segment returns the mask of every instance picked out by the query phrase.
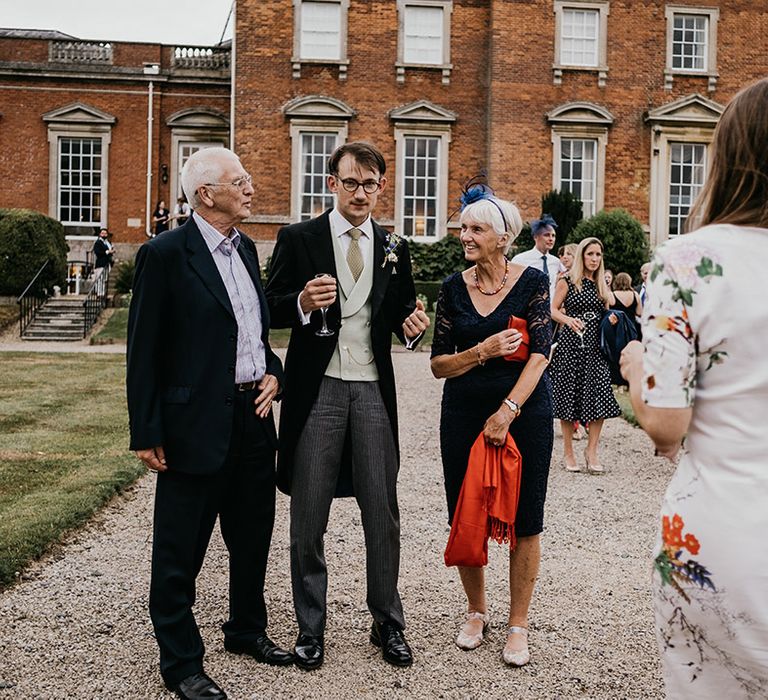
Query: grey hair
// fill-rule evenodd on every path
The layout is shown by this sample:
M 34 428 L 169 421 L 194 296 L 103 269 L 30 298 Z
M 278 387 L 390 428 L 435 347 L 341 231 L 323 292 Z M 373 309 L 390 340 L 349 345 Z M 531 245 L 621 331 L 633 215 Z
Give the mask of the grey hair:
M 199 150 L 192 154 L 186 162 L 182 170 L 181 177 L 182 188 L 192 209 L 199 208 L 201 201 L 197 193 L 199 188 L 208 183 L 219 182 L 225 170 L 224 164 L 228 158 L 234 158 L 239 162 L 237 155 L 229 149 L 222 147 L 212 147 Z
M 519 210 L 514 203 L 494 197 L 476 201 L 466 206 L 461 213 L 460 220 L 461 224 L 470 219 L 478 223 L 490 226 L 499 237 L 509 234 L 504 253 L 508 252 L 510 247 L 522 229 L 523 223 Z

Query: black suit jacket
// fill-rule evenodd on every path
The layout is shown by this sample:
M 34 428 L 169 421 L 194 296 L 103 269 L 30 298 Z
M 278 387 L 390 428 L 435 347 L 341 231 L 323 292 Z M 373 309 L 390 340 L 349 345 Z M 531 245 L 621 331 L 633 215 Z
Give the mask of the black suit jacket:
M 95 257 L 95 262 L 94 267 L 98 268 L 101 267 L 106 267 L 112 265 L 113 261 L 113 255 L 109 255 L 108 252 L 110 249 L 104 241 L 100 237 L 94 242 L 93 249 Z
M 292 329 L 286 360 L 286 388 L 281 409 L 277 481 L 278 489 L 290 494 L 295 447 L 319 391 L 320 384 L 337 344 L 338 336 L 321 337 L 314 334 L 321 322 L 320 311 L 312 312 L 309 325 L 302 326 L 298 316 L 297 298 L 307 281 L 323 271 L 337 277 L 328 211 L 316 219 L 284 227 L 279 231 L 272 259 L 266 292 L 274 327 Z M 402 323 L 415 308 L 415 292 L 407 243 L 404 239 L 397 250 L 398 263 L 384 262 L 387 231 L 374 222 L 374 267 L 371 297 L 372 312 L 371 329 L 371 343 L 379 378 L 380 391 L 387 411 L 396 446 L 398 442 L 398 432 L 395 382 L 391 356 L 392 333 L 403 341 Z M 339 298 L 327 312 L 327 325 L 336 332 L 340 326 L 341 308 Z M 342 478 L 336 495 L 351 495 L 349 480 Z M 346 449 L 342 473 L 349 472 L 349 455 Z
M 138 251 L 128 326 L 127 366 L 127 392 L 130 422 L 130 450 L 164 446 L 168 469 L 197 474 L 215 473 L 223 464 L 229 447 L 232 425 L 238 328 L 227 292 L 216 265 L 194 220 L 190 218 L 187 223 L 144 244 Z M 260 282 L 258 258 L 253 242 L 243 235 L 238 251 L 253 279 L 261 307 L 262 336 L 266 352 L 266 372 L 275 376 L 283 384 L 282 365 L 268 343 L 269 310 Z M 277 444 L 272 414 L 267 419 L 269 433 Z

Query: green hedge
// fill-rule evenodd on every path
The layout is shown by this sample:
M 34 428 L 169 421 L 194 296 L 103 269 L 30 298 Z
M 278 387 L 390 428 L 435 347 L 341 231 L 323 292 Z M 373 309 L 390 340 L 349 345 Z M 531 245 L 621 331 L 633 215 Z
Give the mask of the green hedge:
M 615 273 L 628 272 L 636 283 L 639 279 L 639 267 L 649 260 L 650 252 L 647 238 L 639 221 L 624 209 L 614 209 L 609 211 L 603 210 L 594 216 L 579 223 L 569 237 L 569 242 L 577 243 L 588 237 L 597 237 L 604 245 L 604 266 Z
M 45 261 L 50 259 L 51 262 L 41 275 L 40 284 L 51 292 L 54 285 L 64 286 L 67 268 L 66 260 L 68 248 L 65 238 L 64 227 L 57 221 L 38 212 L 24 209 L 0 209 L 0 295 L 17 295 L 21 294 Z
M 427 310 L 431 311 L 435 309 L 435 304 L 442 282 L 440 281 L 423 281 L 417 280 L 415 283 L 416 295 L 422 295 L 427 298 Z
M 556 231 L 556 242 L 552 253 L 556 254 L 559 247 L 565 244 L 571 232 L 583 218 L 583 206 L 581 201 L 578 197 L 567 191 L 553 190 L 541 196 L 541 213 L 548 213 L 558 224 Z M 534 246 L 530 225 L 526 223 L 514 243 L 514 254 L 530 250 Z
M 426 281 L 441 281 L 454 272 L 464 270 L 469 266 L 465 260 L 463 248 L 457 236 L 450 234 L 435 243 L 421 243 L 411 240 L 407 241 L 411 257 L 413 275 L 414 279 Z
M 122 262 L 118 264 L 111 274 L 114 275 L 115 283 L 115 292 L 122 294 L 130 293 L 132 289 L 135 270 L 135 261 L 131 259 Z

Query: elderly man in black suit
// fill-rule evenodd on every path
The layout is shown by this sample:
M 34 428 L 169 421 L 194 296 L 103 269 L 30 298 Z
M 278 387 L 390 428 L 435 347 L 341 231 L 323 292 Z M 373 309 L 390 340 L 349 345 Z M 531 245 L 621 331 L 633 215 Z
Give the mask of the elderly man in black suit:
M 327 576 L 322 544 L 334 495 L 351 495 L 351 483 L 359 506 L 366 544 L 367 602 L 373 618 L 370 641 L 381 648 L 385 661 L 402 667 L 412 664 L 412 654 L 403 634 L 405 622 L 397 586 L 400 554 L 399 521 L 396 486 L 399 463 L 395 381 L 390 351 L 393 332 L 403 341 L 417 341 L 429 324 L 423 305 L 416 301 L 407 243 L 372 221 L 371 212 L 386 183 L 384 158 L 374 146 L 358 142 L 340 146 L 329 159 L 328 187 L 336 196 L 336 206 L 316 219 L 286 227 L 279 232 L 266 290 L 274 326 L 292 328 L 286 363 L 287 390 L 281 413 L 277 487 L 291 495 L 291 559 L 294 605 L 300 632 L 294 649 L 296 664 L 308 671 L 323 664 Z
M 204 646 L 191 609 L 195 601 L 195 584 L 217 516 L 230 559 L 229 618 L 223 625 L 225 649 L 275 666 L 293 663 L 292 654 L 277 647 L 266 635 L 267 617 L 263 589 L 275 509 L 275 464 L 276 434 L 271 407 L 282 386 L 282 366 L 268 342 L 269 310 L 261 286 L 255 244 L 235 228 L 250 212 L 253 191 L 250 178 L 233 152 L 223 148 L 209 148 L 194 153 L 183 167 L 182 185 L 196 211 L 186 224 L 144 244 L 138 252 L 128 330 L 127 387 L 132 448 L 149 469 L 157 473 L 150 599 L 150 612 L 160 650 L 160 670 L 166 685 L 181 698 L 219 700 L 227 696 L 203 671 Z

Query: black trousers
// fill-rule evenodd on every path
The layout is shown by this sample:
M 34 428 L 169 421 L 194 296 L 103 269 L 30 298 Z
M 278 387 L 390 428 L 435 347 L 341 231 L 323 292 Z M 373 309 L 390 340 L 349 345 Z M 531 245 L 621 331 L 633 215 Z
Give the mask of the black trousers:
M 160 651 L 160 670 L 166 685 L 173 686 L 188 676 L 203 670 L 204 645 L 192 611 L 196 594 L 195 581 L 201 567 L 217 517 L 229 555 L 229 620 L 222 626 L 227 639 L 246 641 L 263 632 L 268 624 L 263 590 L 275 513 L 275 447 L 269 436 L 269 426 L 254 414 L 253 401 L 257 392 L 236 392 L 231 442 L 225 464 L 219 472 L 211 475 L 193 475 L 171 470 L 158 474 L 154 513 L 154 531 L 149 609 Z

